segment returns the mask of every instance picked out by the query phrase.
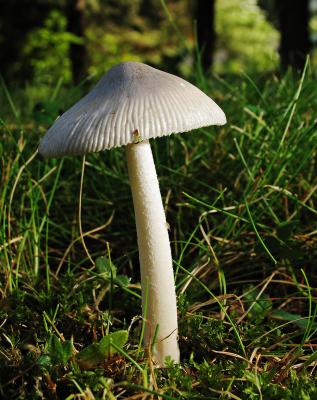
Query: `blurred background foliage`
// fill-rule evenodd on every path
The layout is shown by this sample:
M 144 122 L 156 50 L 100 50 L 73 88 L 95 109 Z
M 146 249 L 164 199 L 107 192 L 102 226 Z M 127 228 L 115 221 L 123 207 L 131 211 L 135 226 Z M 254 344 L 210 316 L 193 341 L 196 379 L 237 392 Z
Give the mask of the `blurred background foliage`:
M 216 30 L 218 34 L 218 42 L 217 51 L 215 59 L 215 68 L 217 72 L 261 72 L 277 68 L 279 59 L 278 55 L 279 33 L 277 29 L 267 20 L 265 12 L 261 9 L 255 1 L 245 0 L 222 0 L 217 2 L 217 7 Z
M 309 39 L 303 49 L 303 53 L 308 53 L 317 33 L 316 0 L 293 0 L 289 2 L 281 0 L 111 0 L 12 0 L 0 2 L 0 73 L 10 85 L 23 82 L 51 85 L 62 77 L 63 83 L 82 82 L 85 78 L 102 74 L 114 64 L 125 60 L 142 61 L 174 73 L 180 73 L 189 79 L 193 73 L 198 54 L 202 55 L 202 65 L 207 71 L 212 66 L 214 71 L 221 74 L 228 73 L 251 73 L 271 71 L 279 67 L 279 48 L 281 56 L 281 13 L 286 16 L 288 11 L 283 9 L 286 3 L 299 4 L 300 9 L 309 8 L 310 14 L 308 29 Z M 293 26 L 289 17 L 288 22 L 294 32 L 300 30 L 300 26 Z M 208 46 L 208 39 L 210 43 L 205 59 L 203 56 L 204 45 Z M 293 62 L 284 57 L 284 68 Z M 295 67 L 301 66 L 301 62 L 294 61 Z M 205 32 L 199 28 L 206 24 Z M 199 48 L 197 52 L 197 33 Z

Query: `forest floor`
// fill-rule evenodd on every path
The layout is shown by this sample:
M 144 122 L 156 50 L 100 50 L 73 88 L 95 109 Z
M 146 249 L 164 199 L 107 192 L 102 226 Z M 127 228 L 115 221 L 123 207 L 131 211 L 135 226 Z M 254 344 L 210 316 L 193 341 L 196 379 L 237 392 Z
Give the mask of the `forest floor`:
M 45 160 L 36 153 L 38 142 L 51 122 L 81 96 L 80 88 L 68 89 L 59 84 L 49 90 L 27 89 L 12 92 L 2 83 L 1 89 L 0 142 L 1 171 L 0 208 L 0 397 L 7 399 L 264 399 L 317 399 L 317 282 L 316 278 L 317 242 L 317 84 L 308 66 L 300 77 L 270 74 L 253 80 L 247 76 L 205 79 L 195 82 L 219 104 L 227 115 L 228 123 L 222 127 L 214 127 L 151 141 L 170 230 L 178 303 L 181 363 L 164 369 L 156 369 L 140 347 L 142 327 L 138 258 L 134 217 L 124 153 L 121 148 L 87 156 Z M 116 346 L 101 352 L 101 343 L 111 336 Z

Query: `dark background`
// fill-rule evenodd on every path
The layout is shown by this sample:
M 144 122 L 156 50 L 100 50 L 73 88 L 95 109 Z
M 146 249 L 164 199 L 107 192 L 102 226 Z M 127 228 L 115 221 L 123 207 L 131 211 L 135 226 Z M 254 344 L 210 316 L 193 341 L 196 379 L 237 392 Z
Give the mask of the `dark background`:
M 38 83 L 51 83 L 62 77 L 64 81 L 77 84 L 90 75 L 99 75 L 117 62 L 129 60 L 142 61 L 166 70 L 188 76 L 198 64 L 205 72 L 213 70 L 218 73 L 264 71 L 291 67 L 296 70 L 302 70 L 306 55 L 312 51 L 317 28 L 316 15 L 317 0 L 167 0 L 54 0 L 0 0 L 0 73 L 7 83 L 33 82 Z

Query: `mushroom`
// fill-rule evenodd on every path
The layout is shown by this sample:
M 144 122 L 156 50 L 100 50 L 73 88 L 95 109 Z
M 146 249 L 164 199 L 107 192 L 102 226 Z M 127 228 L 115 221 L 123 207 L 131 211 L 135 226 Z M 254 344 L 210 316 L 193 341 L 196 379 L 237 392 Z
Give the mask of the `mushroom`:
M 142 305 L 146 320 L 144 339 L 145 349 L 153 348 L 153 360 L 161 367 L 165 365 L 165 360 L 168 355 L 174 362 L 179 362 L 178 331 L 176 297 L 171 252 L 167 225 L 149 139 L 192 130 L 201 127 L 212 125 L 222 125 L 226 123 L 225 115 L 215 102 L 193 85 L 178 77 L 137 62 L 123 62 L 111 68 L 88 94 L 55 121 L 40 142 L 39 153 L 46 157 L 69 155 L 80 155 L 126 145 L 126 155 L 135 213 L 141 275 L 142 297 Z

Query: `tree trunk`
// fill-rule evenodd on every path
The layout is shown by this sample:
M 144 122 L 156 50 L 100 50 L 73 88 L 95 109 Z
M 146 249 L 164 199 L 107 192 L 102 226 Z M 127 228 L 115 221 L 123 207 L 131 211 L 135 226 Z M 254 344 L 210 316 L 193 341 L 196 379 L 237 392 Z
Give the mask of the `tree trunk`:
M 212 66 L 214 49 L 215 45 L 216 36 L 214 24 L 215 12 L 215 0 L 196 0 L 196 10 L 195 10 L 197 25 L 197 38 L 199 51 L 200 51 L 202 67 L 206 71 Z
M 84 14 L 85 0 L 68 0 L 66 6 L 67 26 L 67 30 L 83 40 L 84 38 L 85 25 L 84 20 Z M 71 43 L 69 53 L 71 64 L 73 78 L 73 82 L 76 84 L 80 83 L 87 75 L 87 52 L 86 48 L 85 43 Z
M 309 27 L 309 0 L 276 0 L 281 37 L 279 51 L 281 59 L 281 65 L 283 69 L 287 69 L 288 67 L 292 67 L 297 70 L 300 70 L 304 67 L 306 55 L 310 52 Z

